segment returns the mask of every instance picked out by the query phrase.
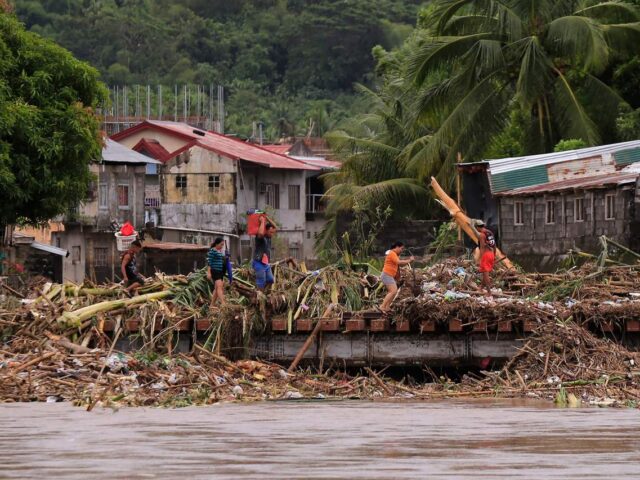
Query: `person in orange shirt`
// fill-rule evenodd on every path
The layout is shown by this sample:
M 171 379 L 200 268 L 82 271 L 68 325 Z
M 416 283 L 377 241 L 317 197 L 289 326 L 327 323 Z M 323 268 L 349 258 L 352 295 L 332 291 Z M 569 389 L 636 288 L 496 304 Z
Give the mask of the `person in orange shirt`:
M 404 244 L 398 241 L 394 243 L 386 255 L 383 270 L 381 276 L 381 280 L 387 289 L 387 293 L 380 308 L 383 313 L 388 313 L 392 302 L 398 290 L 396 280 L 399 270 L 399 266 L 408 264 L 415 259 L 412 255 L 409 259 L 400 260 L 399 256 L 404 249 Z

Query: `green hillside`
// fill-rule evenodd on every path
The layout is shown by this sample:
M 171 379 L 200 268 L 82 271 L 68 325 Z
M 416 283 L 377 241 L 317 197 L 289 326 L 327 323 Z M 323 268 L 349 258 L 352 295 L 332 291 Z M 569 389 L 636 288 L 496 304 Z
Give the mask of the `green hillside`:
M 371 49 L 378 44 L 388 48 L 399 45 L 413 29 L 420 1 L 415 0 L 67 0 L 14 0 L 16 13 L 29 29 L 54 40 L 99 69 L 108 85 L 161 84 L 172 87 L 176 84 L 222 84 L 227 90 L 227 125 L 229 130 L 247 135 L 253 121 L 265 121 L 267 135 L 273 137 L 305 131 L 313 118 L 316 134 L 323 134 L 338 121 L 358 109 L 353 96 L 353 83 L 371 83 L 374 64 Z

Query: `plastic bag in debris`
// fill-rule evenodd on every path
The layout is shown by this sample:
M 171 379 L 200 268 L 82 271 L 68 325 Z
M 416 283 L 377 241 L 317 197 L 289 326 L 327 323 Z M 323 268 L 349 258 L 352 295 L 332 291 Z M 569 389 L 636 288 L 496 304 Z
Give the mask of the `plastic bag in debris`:
M 125 371 L 128 367 L 127 359 L 123 354 L 119 353 L 115 353 L 108 357 L 106 362 L 107 366 L 111 372 L 116 373 L 123 371 Z
M 465 293 L 457 292 L 451 290 L 447 290 L 444 295 L 444 299 L 448 301 L 452 301 L 470 298 L 470 295 Z
M 466 271 L 463 267 L 459 267 L 454 270 L 454 274 L 459 277 L 464 278 L 466 275 Z
M 286 399 L 299 399 L 303 398 L 303 396 L 300 392 L 294 391 L 287 391 L 284 396 L 283 398 Z
M 423 282 L 422 287 L 421 287 L 423 292 L 430 292 L 438 289 L 438 283 L 434 281 L 430 282 Z

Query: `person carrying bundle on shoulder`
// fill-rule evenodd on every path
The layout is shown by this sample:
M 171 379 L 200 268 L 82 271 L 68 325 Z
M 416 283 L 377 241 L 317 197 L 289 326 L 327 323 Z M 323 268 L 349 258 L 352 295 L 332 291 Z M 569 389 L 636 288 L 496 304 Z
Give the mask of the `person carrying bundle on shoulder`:
M 260 216 L 259 225 L 255 240 L 255 246 L 253 256 L 252 265 L 256 278 L 256 285 L 259 290 L 265 290 L 274 283 L 274 277 L 269 263 L 271 256 L 271 245 L 272 239 L 276 232 L 276 226 L 264 216 Z
M 138 290 L 145 283 L 145 279 L 137 270 L 136 256 L 142 249 L 142 245 L 139 240 L 135 240 L 131 244 L 128 250 L 122 255 L 121 264 L 121 271 L 123 278 L 126 282 L 126 287 L 125 292 L 129 295 Z
M 398 290 L 396 280 L 399 276 L 399 266 L 410 264 L 414 259 L 413 255 L 407 259 L 402 260 L 398 257 L 404 249 L 404 243 L 399 241 L 393 243 L 390 249 L 386 253 L 386 255 L 383 270 L 381 276 L 381 280 L 388 292 L 385 297 L 380 307 L 381 311 L 387 315 L 390 311 L 390 307 Z
M 226 258 L 223 249 L 225 245 L 224 239 L 218 236 L 211 245 L 211 247 L 207 255 L 207 279 L 212 282 L 214 286 L 210 306 L 212 307 L 217 299 L 223 307 L 226 303 L 224 289 L 224 278 L 227 268 Z

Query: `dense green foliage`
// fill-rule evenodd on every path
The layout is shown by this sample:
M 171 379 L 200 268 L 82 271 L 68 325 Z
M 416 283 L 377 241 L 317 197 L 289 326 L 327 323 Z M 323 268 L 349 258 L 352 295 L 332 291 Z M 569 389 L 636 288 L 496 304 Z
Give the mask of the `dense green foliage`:
M 30 29 L 51 38 L 100 70 L 106 84 L 165 84 L 171 92 L 175 83 L 223 84 L 229 94 L 227 105 L 229 130 L 247 135 L 253 121 L 264 121 L 270 136 L 286 133 L 304 133 L 312 118 L 316 127 L 315 134 L 321 134 L 355 109 L 351 88 L 355 82 L 369 83 L 374 65 L 371 49 L 377 44 L 390 48 L 399 44 L 412 31 L 419 0 L 234 0 L 15 0 L 16 12 Z
M 391 51 L 375 49 L 380 86 L 376 91 L 363 89 L 363 97 L 369 101 L 368 113 L 343 122 L 327 136 L 335 150 L 345 158 L 342 170 L 326 176 L 329 185 L 328 212 L 331 220 L 319 243 L 329 249 L 334 238 L 335 223 L 341 212 L 390 204 L 396 215 L 425 215 L 424 208 L 430 206 L 426 187 L 430 176 L 436 176 L 447 190 L 453 187 L 454 167 L 459 155 L 466 161 L 540 153 L 637 138 L 640 133 L 640 115 L 637 110 L 640 90 L 640 11 L 631 3 L 559 0 L 436 0 L 420 12 L 418 27 L 401 48 Z
M 92 109 L 104 98 L 105 91 L 98 79 L 98 71 L 77 60 L 66 50 L 25 30 L 14 17 L 0 12 L 0 189 L 2 200 L 0 207 L 0 226 L 21 221 L 35 223 L 48 220 L 84 199 L 90 178 L 89 162 L 100 157 L 102 141 L 99 124 Z

